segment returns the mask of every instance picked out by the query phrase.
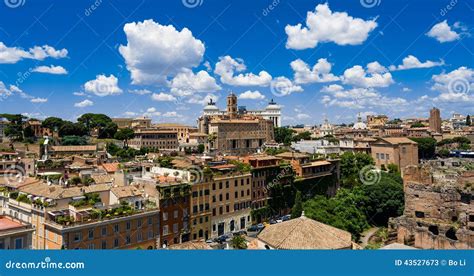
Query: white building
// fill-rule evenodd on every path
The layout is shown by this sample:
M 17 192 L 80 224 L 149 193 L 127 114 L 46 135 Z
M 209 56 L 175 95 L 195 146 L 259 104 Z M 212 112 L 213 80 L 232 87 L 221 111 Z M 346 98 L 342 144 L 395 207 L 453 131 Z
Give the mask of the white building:
M 5 129 L 8 124 L 8 121 L 4 118 L 0 118 L 0 142 L 2 142 L 6 140 L 5 133 Z
M 249 114 L 261 116 L 267 120 L 271 120 L 275 127 L 281 127 L 282 124 L 281 119 L 281 107 L 276 103 L 272 99 L 269 103 L 264 110 L 248 110 L 244 107 L 239 107 L 239 112 Z M 226 110 L 220 110 L 211 99 L 208 104 L 204 108 L 203 116 L 224 115 L 228 114 Z
M 321 137 L 328 136 L 333 136 L 334 134 L 334 128 L 329 122 L 327 118 L 325 118 L 325 120 L 323 124 L 321 125 L 320 130 L 320 135 Z
M 329 141 L 325 139 L 321 139 L 319 140 L 303 140 L 296 142 L 297 143 L 293 142 L 292 141 L 291 148 L 300 152 L 303 152 L 311 154 L 321 154 L 323 155 L 336 154 L 340 153 L 340 148 L 338 142 L 334 143 Z

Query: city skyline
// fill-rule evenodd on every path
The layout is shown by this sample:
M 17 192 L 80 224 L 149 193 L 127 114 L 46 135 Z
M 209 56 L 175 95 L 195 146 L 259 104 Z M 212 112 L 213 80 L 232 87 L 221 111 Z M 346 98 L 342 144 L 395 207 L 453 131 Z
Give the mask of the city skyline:
M 65 4 L 51 1 L 25 1 L 20 6 L 0 4 L 5 20 L 0 27 L 0 107 L 4 113 L 20 113 L 39 119 L 55 116 L 73 120 L 85 113 L 103 113 L 113 117 L 129 117 L 148 116 L 155 122 L 174 122 L 194 125 L 210 97 L 221 107 L 230 90 L 237 95 L 239 103 L 251 110 L 262 110 L 272 98 L 282 106 L 282 125 L 308 124 L 321 124 L 327 116 L 331 123 L 355 123 L 358 112 L 364 117 L 369 114 L 385 114 L 392 118 L 428 117 L 428 110 L 435 106 L 440 109 L 442 118 L 448 118 L 454 112 L 468 115 L 474 103 L 474 75 L 472 54 L 473 42 L 469 13 L 463 12 L 474 8 L 466 1 L 451 2 L 437 1 L 411 3 L 407 1 L 376 1 L 376 5 L 369 5 L 366 0 L 343 3 L 332 1 L 273 1 L 249 4 L 244 1 L 233 3 L 205 0 L 201 1 L 175 1 L 171 3 L 158 3 L 147 1 L 132 4 L 121 1 Z M 19 15 L 24 19 L 7 25 Z

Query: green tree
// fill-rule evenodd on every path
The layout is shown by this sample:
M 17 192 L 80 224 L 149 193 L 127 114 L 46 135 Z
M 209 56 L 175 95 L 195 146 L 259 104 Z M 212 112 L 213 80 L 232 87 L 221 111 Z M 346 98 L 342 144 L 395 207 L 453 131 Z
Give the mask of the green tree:
M 415 128 L 424 127 L 426 126 L 422 123 L 420 122 L 416 122 L 414 123 L 409 127 L 411 128 Z
M 55 130 L 57 131 L 64 125 L 65 121 L 60 118 L 56 117 L 47 117 L 42 123 L 42 127 L 44 128 L 48 128 L 53 131 Z
M 94 129 L 98 129 L 98 138 L 113 138 L 118 128 L 116 124 L 106 115 L 102 114 L 87 113 L 82 115 L 82 116 L 78 118 L 78 123 L 82 124 L 88 132 Z
M 127 148 L 128 148 L 128 142 L 129 140 L 134 138 L 135 134 L 133 130 L 129 128 L 125 128 L 117 131 L 114 136 L 114 139 L 120 140 L 124 142 L 124 147 Z
M 197 149 L 198 153 L 202 154 L 203 153 L 205 149 L 205 145 L 203 144 L 199 144 Z
M 442 157 L 449 157 L 450 152 L 451 151 L 445 148 L 441 149 L 438 152 L 438 154 Z
M 77 136 L 71 135 L 73 136 L 64 136 L 61 140 L 61 144 L 64 145 L 87 145 L 88 143 L 87 139 L 85 137 Z
M 352 187 L 361 184 L 359 174 L 362 169 L 363 168 L 370 165 L 374 165 L 375 163 L 373 159 L 370 155 L 363 153 L 356 153 L 346 152 L 341 155 L 341 161 L 340 165 L 341 173 L 342 187 Z
M 418 144 L 418 155 L 419 159 L 430 159 L 434 157 L 435 155 L 436 146 L 437 142 L 434 138 L 425 137 L 423 138 L 409 138 L 413 141 L 417 142 Z
M 0 114 L 0 118 L 4 118 L 8 120 L 9 122 L 7 126 L 5 127 L 4 132 L 5 136 L 9 137 L 12 141 L 23 141 L 24 138 L 23 131 L 24 120 L 26 117 L 20 114 Z
M 293 141 L 297 141 L 295 142 L 302 140 L 311 140 L 311 133 L 307 131 L 300 133 L 296 135 L 293 137 Z
M 303 204 L 302 193 L 299 191 L 296 192 L 295 202 L 293 207 L 291 211 L 291 217 L 294 218 L 300 217 L 302 213 L 303 209 Z
M 246 241 L 244 237 L 240 235 L 239 235 L 232 237 L 230 244 L 231 242 L 231 246 L 235 249 L 247 249 L 247 245 Z
M 274 129 L 274 133 L 275 141 L 278 143 L 282 143 L 286 145 L 290 145 L 293 140 L 293 136 L 295 132 L 295 131 L 286 127 L 277 127 L 275 128 Z

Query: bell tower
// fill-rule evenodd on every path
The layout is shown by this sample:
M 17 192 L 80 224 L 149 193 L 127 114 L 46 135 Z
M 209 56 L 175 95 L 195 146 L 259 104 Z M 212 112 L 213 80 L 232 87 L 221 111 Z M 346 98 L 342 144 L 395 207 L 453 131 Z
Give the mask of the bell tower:
M 232 119 L 236 118 L 237 116 L 238 109 L 237 108 L 237 97 L 232 91 L 227 98 L 227 115 Z

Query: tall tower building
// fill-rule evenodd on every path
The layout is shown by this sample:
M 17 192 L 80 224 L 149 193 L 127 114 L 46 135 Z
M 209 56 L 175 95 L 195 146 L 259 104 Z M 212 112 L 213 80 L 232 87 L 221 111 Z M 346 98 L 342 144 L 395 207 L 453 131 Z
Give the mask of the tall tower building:
M 232 119 L 236 118 L 237 116 L 238 111 L 237 102 L 237 97 L 232 91 L 229 96 L 227 98 L 227 115 Z
M 429 124 L 429 129 L 434 132 L 438 133 L 442 133 L 441 126 L 441 121 L 440 110 L 437 108 L 433 107 L 430 111 Z

